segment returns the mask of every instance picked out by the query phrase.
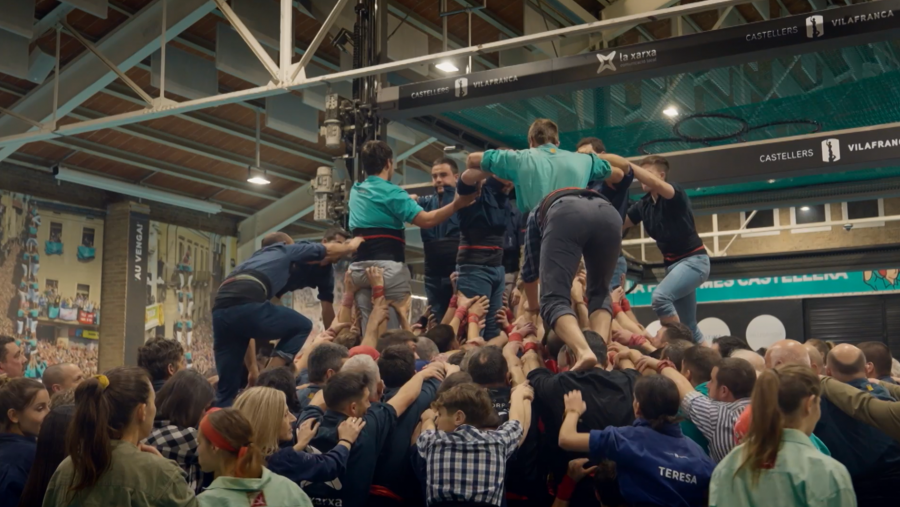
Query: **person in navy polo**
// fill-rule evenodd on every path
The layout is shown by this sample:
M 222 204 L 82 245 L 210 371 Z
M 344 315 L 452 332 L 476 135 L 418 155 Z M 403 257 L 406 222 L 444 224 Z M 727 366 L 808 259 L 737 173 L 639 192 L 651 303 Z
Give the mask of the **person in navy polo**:
M 709 483 L 716 464 L 697 444 L 683 435 L 677 421 L 680 398 L 676 384 L 663 375 L 641 377 L 635 384 L 633 405 L 636 418 L 631 427 L 608 427 L 602 430 L 591 430 L 588 434 L 577 430 L 578 420 L 587 409 L 579 391 L 573 391 L 564 396 L 566 413 L 559 435 L 559 447 L 570 451 L 589 452 L 592 461 L 613 460 L 617 466 L 617 481 L 623 498 L 627 504 L 656 505 L 672 507 L 693 507 L 706 505 Z

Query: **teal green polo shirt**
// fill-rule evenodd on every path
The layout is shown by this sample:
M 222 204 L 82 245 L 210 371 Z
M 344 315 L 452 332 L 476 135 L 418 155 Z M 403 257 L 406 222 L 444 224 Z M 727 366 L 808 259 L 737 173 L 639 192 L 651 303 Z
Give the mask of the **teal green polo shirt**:
M 546 144 L 540 147 L 517 151 L 509 150 L 489 150 L 483 153 L 481 169 L 490 172 L 501 178 L 512 181 L 515 185 L 518 207 L 524 214 L 536 207 L 547 194 L 562 188 L 587 188 L 588 182 L 604 180 L 610 176 L 611 170 L 609 163 L 592 154 L 584 154 L 562 150 L 552 144 Z
M 370 175 L 362 182 L 355 183 L 351 190 L 349 202 L 350 215 L 349 224 L 351 231 L 360 228 L 383 228 L 401 230 L 405 229 L 405 223 L 412 223 L 417 214 L 424 210 L 407 192 L 395 184 L 377 176 Z

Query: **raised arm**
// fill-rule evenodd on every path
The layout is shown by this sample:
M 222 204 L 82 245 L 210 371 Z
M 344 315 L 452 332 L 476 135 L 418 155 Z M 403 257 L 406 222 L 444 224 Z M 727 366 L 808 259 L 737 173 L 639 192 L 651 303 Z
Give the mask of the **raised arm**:
M 822 395 L 841 410 L 856 419 L 874 427 L 889 435 L 895 440 L 900 440 L 900 402 L 881 400 L 866 392 L 828 377 L 823 377 L 822 382 Z
M 324 262 L 333 263 L 350 254 L 354 253 L 365 240 L 361 237 L 355 237 L 350 240 L 342 244 L 336 242 L 325 244 L 326 256 L 325 254 Z
M 564 395 L 565 411 L 564 419 L 560 428 L 558 445 L 563 449 L 576 452 L 589 452 L 590 433 L 579 433 L 577 430 L 577 423 L 582 414 L 586 411 L 586 403 L 584 402 L 580 391 L 576 390 Z
M 457 194 L 452 202 L 436 210 L 430 211 L 420 211 L 411 222 L 415 225 L 424 229 L 430 228 L 440 224 L 447 220 L 458 210 L 471 204 L 476 199 L 477 194 L 462 196 Z
M 658 177 L 650 171 L 649 171 L 633 163 L 630 164 L 636 179 L 648 187 L 662 197 L 666 199 L 672 199 L 675 195 L 675 190 L 673 186 L 664 180 Z
M 514 387 L 511 394 L 509 417 L 509 421 L 518 420 L 522 427 L 522 434 L 518 443 L 519 447 L 523 443 L 530 429 L 531 417 L 531 405 L 534 398 L 534 390 L 525 382 Z
M 398 418 L 413 404 L 420 395 L 423 383 L 427 378 L 436 378 L 442 381 L 444 376 L 443 363 L 432 363 L 416 374 L 400 388 L 396 395 L 391 398 L 387 403 L 395 409 Z

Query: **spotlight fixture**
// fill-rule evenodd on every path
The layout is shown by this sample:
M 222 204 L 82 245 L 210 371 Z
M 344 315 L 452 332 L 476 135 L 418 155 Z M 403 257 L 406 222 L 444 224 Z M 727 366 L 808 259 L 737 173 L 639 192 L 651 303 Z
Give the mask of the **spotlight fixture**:
M 801 211 L 806 212 L 810 210 L 810 207 L 808 206 L 802 206 L 800 209 Z
M 774 179 L 769 179 L 768 182 L 770 184 L 772 184 L 776 182 L 776 180 Z
M 248 169 L 248 175 L 247 182 L 258 185 L 267 185 L 272 182 L 267 178 L 265 170 L 251 165 Z
M 446 73 L 458 72 L 459 68 L 450 61 L 444 61 L 435 65 L 436 68 Z
M 678 109 L 674 106 L 670 106 L 668 107 L 662 111 L 664 115 L 671 118 L 679 115 Z

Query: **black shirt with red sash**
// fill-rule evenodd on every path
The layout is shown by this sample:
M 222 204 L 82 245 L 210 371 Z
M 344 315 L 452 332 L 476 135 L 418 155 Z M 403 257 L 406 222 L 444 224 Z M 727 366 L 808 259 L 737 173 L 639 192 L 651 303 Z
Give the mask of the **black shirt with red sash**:
M 643 222 L 645 231 L 656 241 L 658 247 L 663 254 L 665 265 L 669 266 L 685 258 L 697 255 L 707 255 L 703 243 L 696 230 L 690 200 L 683 188 L 675 183 L 670 183 L 675 191 L 675 195 L 670 199 L 666 199 L 660 196 L 654 201 L 650 192 L 645 195 L 628 209 L 627 216 L 635 226 Z

